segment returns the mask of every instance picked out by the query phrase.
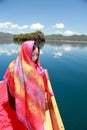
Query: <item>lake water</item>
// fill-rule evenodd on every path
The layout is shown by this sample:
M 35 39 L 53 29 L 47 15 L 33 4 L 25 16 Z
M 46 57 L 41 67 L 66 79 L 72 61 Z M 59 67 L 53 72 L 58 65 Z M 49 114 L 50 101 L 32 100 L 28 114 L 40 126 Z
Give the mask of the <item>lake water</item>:
M 41 65 L 48 70 L 49 75 L 53 89 L 56 99 L 60 112 L 64 125 L 66 130 L 87 130 L 87 86 L 87 44 L 85 43 L 55 43 L 51 42 L 49 43 L 45 43 L 44 47 L 41 49 L 41 53 L 40 57 Z M 0 79 L 1 81 L 4 74 L 9 63 L 16 58 L 20 47 L 21 46 L 13 43 L 13 44 L 6 45 L 8 44 L 0 44 Z

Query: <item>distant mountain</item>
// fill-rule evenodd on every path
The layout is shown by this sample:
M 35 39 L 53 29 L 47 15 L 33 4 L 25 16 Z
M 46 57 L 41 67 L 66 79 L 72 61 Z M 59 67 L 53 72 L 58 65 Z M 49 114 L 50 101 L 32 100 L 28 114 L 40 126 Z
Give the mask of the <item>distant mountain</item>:
M 66 36 L 59 34 L 54 34 L 50 35 L 46 35 L 45 37 L 47 42 L 48 41 L 87 41 L 87 35 L 78 35 Z
M 54 34 L 50 35 L 45 35 L 46 42 L 47 41 L 60 41 L 69 42 L 74 41 L 72 42 L 76 41 L 74 42 L 79 41 L 79 42 L 82 41 L 87 42 L 87 35 L 78 35 L 66 36 L 59 34 Z M 14 38 L 15 35 L 14 35 L 10 33 L 6 33 L 0 32 L 0 43 L 9 43 L 13 42 Z
M 9 33 L 6 33 L 0 32 L 0 38 L 13 38 L 13 35 Z
M 6 33 L 0 32 L 0 43 L 12 43 L 13 41 L 13 35 L 9 33 Z

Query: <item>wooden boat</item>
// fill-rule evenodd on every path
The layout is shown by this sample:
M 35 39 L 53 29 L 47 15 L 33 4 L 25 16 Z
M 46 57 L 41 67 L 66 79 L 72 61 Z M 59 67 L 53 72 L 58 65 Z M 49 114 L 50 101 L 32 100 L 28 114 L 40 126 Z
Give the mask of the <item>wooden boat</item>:
M 55 96 L 50 97 L 47 93 L 46 96 L 46 118 L 44 124 L 44 126 L 45 130 L 65 130 L 61 116 L 59 111 L 58 106 L 56 102 Z M 48 83 L 49 89 L 53 91 L 52 88 L 50 81 L 49 76 L 48 77 Z M 1 93 L 4 93 L 5 96 L 7 92 L 6 93 L 6 89 L 3 89 L 3 92 Z M 3 81 L 0 81 L 0 84 L 3 84 Z M 2 94 L 0 95 L 2 98 L 3 94 Z M 1 87 L 0 85 L 0 89 L 1 91 Z M 47 74 L 48 75 L 48 73 L 46 70 Z M 1 104 L 1 100 L 0 102 Z
M 56 101 L 55 96 L 50 97 L 49 95 L 46 95 L 47 108 L 46 111 L 46 120 L 44 124 L 45 130 L 65 130 L 61 116 L 59 111 L 58 106 Z M 49 76 L 48 77 L 48 85 L 49 89 L 53 91 L 52 88 L 50 81 Z M 48 73 L 46 70 L 47 74 L 48 75 Z

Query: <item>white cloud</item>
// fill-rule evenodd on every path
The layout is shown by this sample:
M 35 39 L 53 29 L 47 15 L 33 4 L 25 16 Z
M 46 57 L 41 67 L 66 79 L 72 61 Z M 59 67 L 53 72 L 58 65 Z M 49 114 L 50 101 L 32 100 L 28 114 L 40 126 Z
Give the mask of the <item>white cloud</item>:
M 32 29 L 33 31 L 33 29 L 37 30 L 45 28 L 43 27 L 45 26 L 39 23 L 37 23 L 35 24 L 30 25 L 30 29 Z
M 56 34 L 64 34 L 60 31 L 56 31 Z
M 64 28 L 64 24 L 62 23 L 56 23 L 58 24 L 54 25 L 54 28 L 60 29 Z
M 10 28 L 22 30 L 20 29 L 26 29 L 30 26 L 26 25 L 20 26 L 16 24 L 12 24 L 10 27 Z
M 26 29 L 30 27 L 27 25 L 20 26 L 17 24 L 10 22 L 2 22 L 4 23 L 0 23 L 0 28 L 4 28 L 3 29 L 7 28 L 12 29 L 16 29 L 20 30 L 21 29 Z
M 40 30 L 44 29 L 44 26 L 44 25 L 40 23 L 36 23 L 29 25 L 24 24 L 26 25 L 18 25 L 17 23 L 13 23 L 13 22 L 8 21 L 6 22 L 0 22 L 0 32 L 9 32 L 13 34 L 24 33 L 31 32 L 33 30 Z M 43 33 L 46 33 L 44 34 L 48 33 L 48 35 L 51 34 L 55 33 L 58 34 L 62 34 L 67 36 L 76 34 L 79 35 L 77 32 L 72 32 L 74 31 L 67 30 L 64 32 L 57 30 L 59 29 L 63 29 L 64 28 L 64 24 L 62 23 L 57 23 L 52 27 L 54 28 L 50 28 L 50 27 L 46 29 L 48 31 Z M 42 30 L 44 31 L 46 30 Z
M 0 23 L 0 28 L 8 28 L 11 24 L 11 22 L 3 22 L 5 23 Z
M 76 35 L 74 34 L 80 35 L 76 32 L 73 32 L 69 30 L 68 30 L 64 32 L 64 35 L 68 35 L 66 36 L 72 35 Z
M 9 34 L 9 32 L 13 34 L 17 34 L 24 33 L 31 32 L 31 30 L 40 30 L 44 28 L 44 25 L 40 24 L 41 23 L 37 23 L 30 25 L 18 25 L 17 23 L 9 22 L 0 22 L 0 31 L 3 32 L 8 32 Z

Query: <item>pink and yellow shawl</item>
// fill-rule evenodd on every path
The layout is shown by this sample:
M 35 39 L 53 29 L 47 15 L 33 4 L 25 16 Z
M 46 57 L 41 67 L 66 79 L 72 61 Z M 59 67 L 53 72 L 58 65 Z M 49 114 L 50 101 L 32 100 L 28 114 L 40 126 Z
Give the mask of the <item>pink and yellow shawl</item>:
M 45 91 L 47 91 L 47 82 L 45 72 L 42 76 L 41 73 L 43 70 L 41 66 L 40 67 L 40 63 L 38 60 L 37 64 L 34 64 L 31 60 L 32 53 L 32 49 L 34 44 L 34 41 L 25 41 L 21 46 L 21 48 L 18 55 L 17 59 L 11 63 L 10 64 L 8 68 L 4 77 L 5 81 L 9 86 L 10 91 L 11 93 L 15 98 L 16 110 L 17 116 L 26 126 L 29 130 L 44 130 L 43 121 L 44 123 L 45 117 Z

